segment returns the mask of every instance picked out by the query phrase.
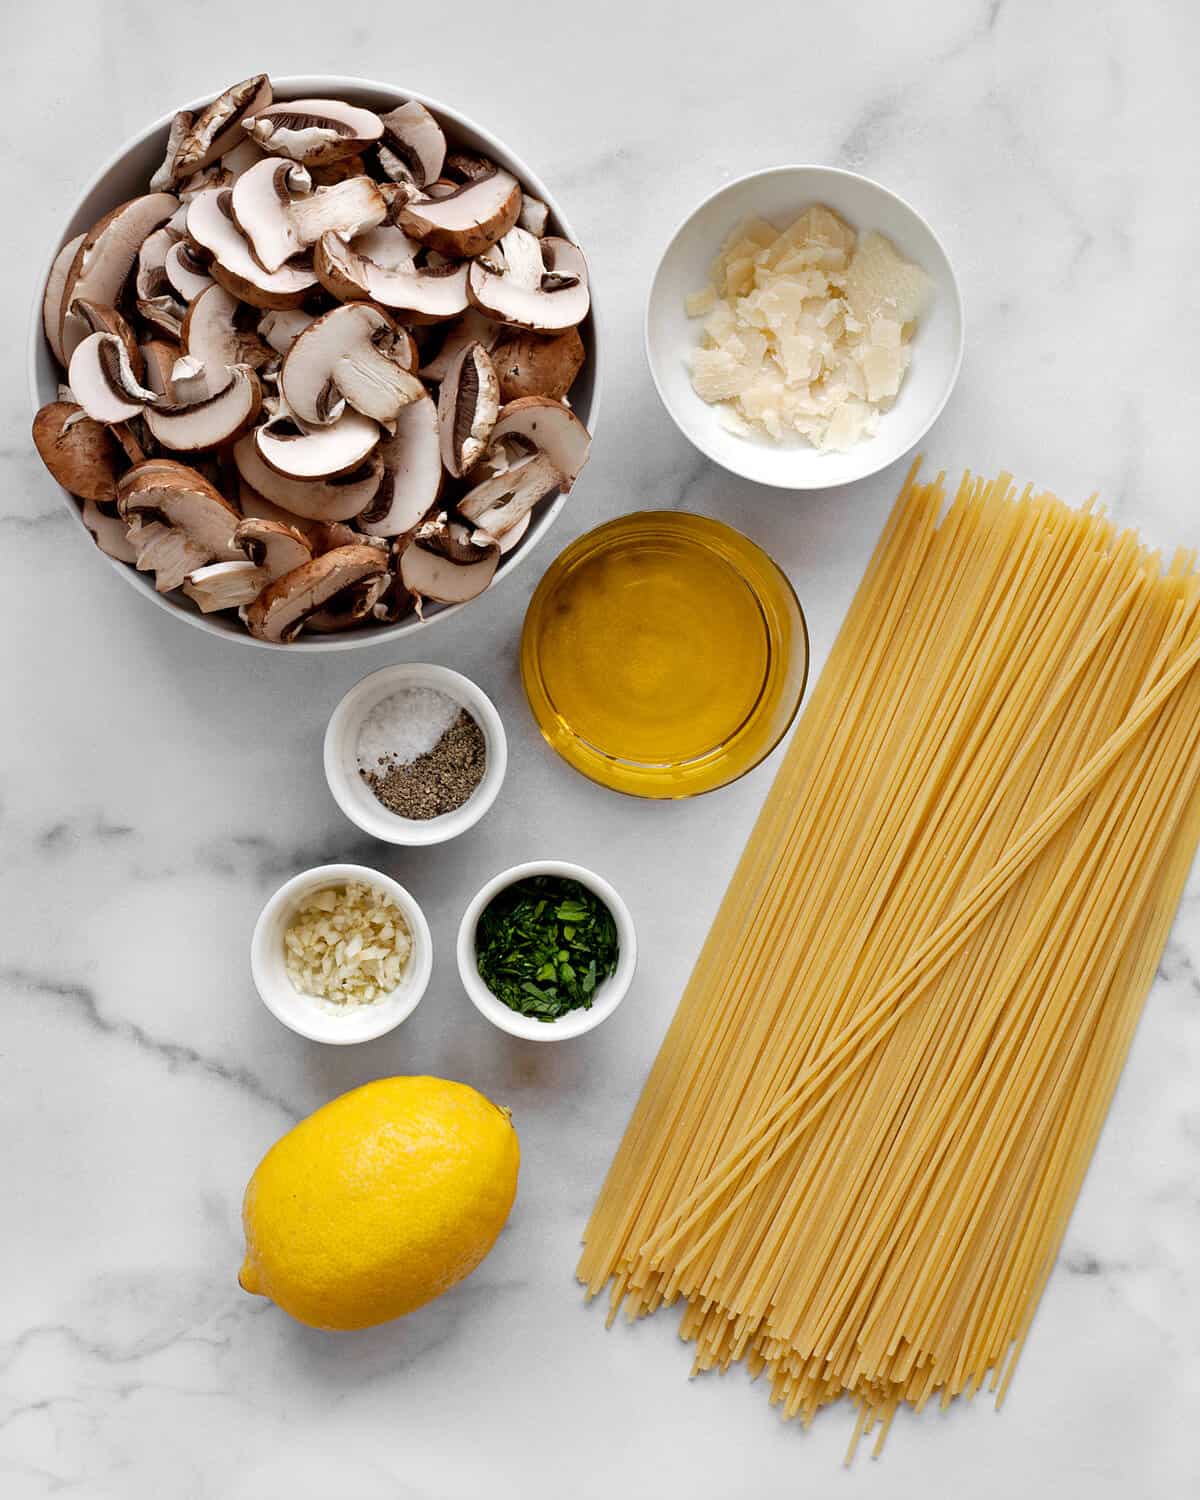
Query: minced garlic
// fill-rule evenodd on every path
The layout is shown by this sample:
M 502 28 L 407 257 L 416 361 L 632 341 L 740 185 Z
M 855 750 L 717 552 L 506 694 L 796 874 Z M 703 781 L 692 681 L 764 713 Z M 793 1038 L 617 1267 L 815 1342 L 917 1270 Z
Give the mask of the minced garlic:
M 761 218 L 745 221 L 729 236 L 712 268 L 710 286 L 686 298 L 688 316 L 704 318 L 703 345 L 691 353 L 692 386 L 705 401 L 719 406 L 722 424 L 741 435 L 760 435 L 778 441 L 796 435 L 820 449 L 843 450 L 876 432 L 880 413 L 893 404 L 911 359 L 909 343 L 930 282 L 922 269 L 904 260 L 885 237 L 872 231 L 861 237 L 829 208 L 814 204 L 783 232 Z
M 351 882 L 344 886 L 323 888 L 309 896 L 290 921 L 284 936 L 285 963 L 289 979 L 297 992 L 343 1005 L 371 1003 L 398 987 L 412 949 L 411 933 L 398 906 L 382 892 L 367 884 Z

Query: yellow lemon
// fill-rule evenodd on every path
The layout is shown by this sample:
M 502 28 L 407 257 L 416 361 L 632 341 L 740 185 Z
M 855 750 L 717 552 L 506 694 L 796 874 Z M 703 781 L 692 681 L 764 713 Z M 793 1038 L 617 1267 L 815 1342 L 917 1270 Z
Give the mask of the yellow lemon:
M 248 1184 L 242 1209 L 247 1253 L 238 1279 L 246 1291 L 266 1296 L 302 1323 L 325 1329 L 359 1329 L 399 1317 L 428 1302 L 468 1275 L 488 1254 L 509 1214 L 517 1188 L 520 1146 L 508 1113 L 465 1084 L 429 1077 L 395 1077 L 374 1082 L 338 1097 L 298 1124 L 268 1151 Z

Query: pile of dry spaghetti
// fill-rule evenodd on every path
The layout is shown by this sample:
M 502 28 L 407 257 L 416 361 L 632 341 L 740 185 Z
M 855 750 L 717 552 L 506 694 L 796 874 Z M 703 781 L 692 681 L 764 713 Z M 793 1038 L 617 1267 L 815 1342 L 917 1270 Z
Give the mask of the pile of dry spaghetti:
M 786 1414 L 805 1419 L 843 1394 L 859 1403 L 858 1429 L 884 1436 L 898 1405 L 973 1393 L 986 1379 L 1003 1396 L 1085 1173 L 1200 836 L 1200 585 L 1191 554 L 1169 564 L 1094 511 L 967 476 L 947 509 L 941 482 L 919 483 L 914 465 L 746 849 L 597 1202 L 578 1273 L 593 1295 L 612 1280 L 612 1308 L 636 1317 L 684 1297 L 683 1328 L 700 1371 L 744 1359 Z

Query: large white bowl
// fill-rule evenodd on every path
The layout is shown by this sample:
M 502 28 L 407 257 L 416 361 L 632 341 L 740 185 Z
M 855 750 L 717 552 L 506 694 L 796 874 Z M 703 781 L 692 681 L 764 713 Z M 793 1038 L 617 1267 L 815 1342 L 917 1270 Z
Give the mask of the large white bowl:
M 759 171 L 728 183 L 703 201 L 682 223 L 664 253 L 651 286 L 645 320 L 646 356 L 661 399 L 681 431 L 699 450 L 729 471 L 762 484 L 796 490 L 825 488 L 859 480 L 889 465 L 917 444 L 941 412 L 957 379 L 963 352 L 963 308 L 955 276 L 945 249 L 926 220 L 907 202 L 871 179 L 838 168 L 791 164 Z M 877 433 L 844 453 L 821 452 L 805 443 L 776 444 L 730 433 L 719 423 L 717 409 L 700 399 L 691 383 L 687 356 L 700 342 L 701 320 L 687 317 L 684 297 L 708 285 L 710 267 L 727 235 L 744 219 L 758 215 L 783 229 L 813 203 L 825 203 L 860 232 L 875 230 L 887 236 L 904 256 L 920 265 L 932 279 L 932 297 L 915 330 L 912 361 L 894 406 L 882 416 Z
M 147 191 L 147 181 L 163 159 L 171 115 L 165 115 L 130 140 L 98 170 L 64 218 L 62 230 L 37 281 L 28 345 L 28 377 L 34 411 L 55 399 L 60 374 L 43 338 L 41 319 L 42 291 L 55 254 L 65 241 L 87 229 L 116 204 Z M 271 78 L 275 99 L 333 96 L 378 111 L 386 111 L 407 100 L 417 100 L 433 111 L 455 144 L 484 153 L 507 169 L 551 208 L 551 230 L 570 240 L 578 241 L 555 196 L 527 164 L 496 137 L 459 111 L 419 92 L 375 81 L 339 75 L 298 75 Z M 276 647 L 250 636 L 234 615 L 202 615 L 182 596 L 157 594 L 150 578 L 100 552 L 81 521 L 79 504 L 62 488 L 58 490 L 78 523 L 80 539 L 129 584 L 164 610 L 209 634 L 248 645 Z M 347 650 L 405 638 L 475 602 L 462 605 L 429 607 L 425 621 L 412 617 L 401 622 L 320 637 L 303 637 L 284 648 L 291 653 Z M 588 357 L 570 396 L 573 409 L 593 434 L 601 384 L 596 333 L 594 281 L 592 277 L 592 311 L 579 329 Z M 566 498 L 559 494 L 546 506 L 539 508 L 521 545 L 501 560 L 493 588 L 528 558 L 551 527 Z M 223 80 L 211 94 L 179 106 L 194 111 L 206 105 L 230 80 Z

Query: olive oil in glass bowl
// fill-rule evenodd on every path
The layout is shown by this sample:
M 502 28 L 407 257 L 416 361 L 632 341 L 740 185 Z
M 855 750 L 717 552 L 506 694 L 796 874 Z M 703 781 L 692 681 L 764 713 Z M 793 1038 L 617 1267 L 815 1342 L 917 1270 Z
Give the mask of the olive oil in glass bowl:
M 540 582 L 526 614 L 521 647 L 522 678 L 536 720 L 547 742 L 574 768 L 605 787 L 648 798 L 681 798 L 719 788 L 751 770 L 778 744 L 796 715 L 807 678 L 808 642 L 803 612 L 786 576 L 763 550 L 724 523 L 686 512 L 644 511 L 616 519 L 579 538 L 556 559 Z

